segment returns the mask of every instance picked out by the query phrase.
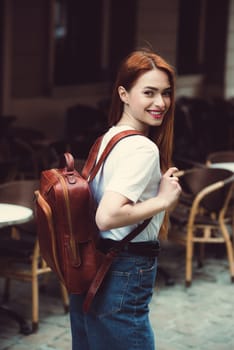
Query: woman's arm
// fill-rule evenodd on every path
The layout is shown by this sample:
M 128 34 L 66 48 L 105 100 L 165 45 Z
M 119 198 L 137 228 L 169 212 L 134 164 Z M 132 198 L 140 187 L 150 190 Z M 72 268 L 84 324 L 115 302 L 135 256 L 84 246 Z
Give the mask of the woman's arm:
M 97 209 L 96 216 L 96 222 L 99 230 L 104 231 L 137 223 L 153 216 L 159 212 L 168 209 L 175 204 L 180 194 L 181 190 L 177 177 L 172 176 L 178 169 L 174 167 L 168 169 L 162 178 L 157 196 L 146 200 L 142 202 L 133 203 L 127 198 L 119 193 L 112 191 L 106 191 L 101 200 Z

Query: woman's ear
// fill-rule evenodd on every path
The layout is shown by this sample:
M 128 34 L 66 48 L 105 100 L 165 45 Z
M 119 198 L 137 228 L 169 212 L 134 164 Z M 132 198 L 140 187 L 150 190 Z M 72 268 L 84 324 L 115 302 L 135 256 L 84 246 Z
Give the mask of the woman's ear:
M 118 89 L 118 91 L 120 98 L 121 99 L 123 103 L 127 104 L 128 102 L 128 94 L 126 90 L 123 86 L 119 86 Z

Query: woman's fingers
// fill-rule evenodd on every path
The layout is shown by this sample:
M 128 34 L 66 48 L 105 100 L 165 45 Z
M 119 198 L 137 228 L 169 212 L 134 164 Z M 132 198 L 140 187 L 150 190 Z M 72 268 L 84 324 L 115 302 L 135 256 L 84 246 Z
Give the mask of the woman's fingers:
M 172 177 L 174 173 L 178 172 L 178 169 L 175 167 L 170 167 L 164 174 L 164 176 L 167 176 Z

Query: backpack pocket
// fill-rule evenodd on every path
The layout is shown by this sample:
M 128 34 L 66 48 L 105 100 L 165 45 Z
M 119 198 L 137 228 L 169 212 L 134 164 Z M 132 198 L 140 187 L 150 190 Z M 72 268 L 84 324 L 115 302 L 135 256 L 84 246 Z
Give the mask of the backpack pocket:
M 38 236 L 39 243 L 41 254 L 43 258 L 54 272 L 58 275 L 59 279 L 64 283 L 64 278 L 59 263 L 59 259 L 57 255 L 57 246 L 55 233 L 53 220 L 51 207 L 50 206 L 40 193 L 39 191 L 35 191 L 36 205 L 36 216 Z

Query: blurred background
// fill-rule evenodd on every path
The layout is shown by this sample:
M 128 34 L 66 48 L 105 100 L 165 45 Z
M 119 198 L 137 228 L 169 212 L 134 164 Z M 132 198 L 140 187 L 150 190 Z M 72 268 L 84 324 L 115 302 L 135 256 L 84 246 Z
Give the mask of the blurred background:
M 167 59 L 176 70 L 177 76 L 175 138 L 174 157 L 179 163 L 179 159 L 188 158 L 195 161 L 204 161 L 208 153 L 219 150 L 233 149 L 234 138 L 234 0 L 167 0 L 163 1 L 147 0 L 97 0 L 90 2 L 71 0 L 1 0 L 0 5 L 0 75 L 0 159 L 2 163 L 7 162 L 9 171 L 18 161 L 17 176 L 25 177 L 31 176 L 30 171 L 37 175 L 39 171 L 55 160 L 56 156 L 65 150 L 71 150 L 77 158 L 85 158 L 89 148 L 95 137 L 105 130 L 107 114 L 113 80 L 121 59 L 134 48 L 148 46 Z
M 186 350 L 190 348 L 202 350 L 233 350 L 234 329 L 231 314 L 233 306 L 234 259 L 233 255 L 234 209 L 233 179 L 234 163 L 234 0 L 94 0 L 90 1 L 68 0 L 0 0 L 0 248 L 0 283 L 3 300 L 0 304 L 0 350 L 33 349 L 67 349 L 70 342 L 69 316 L 59 317 L 69 310 L 68 298 L 63 286 L 59 289 L 57 279 L 46 279 L 51 271 L 40 255 L 34 217 L 29 216 L 23 225 L 16 217 L 13 221 L 8 219 L 8 205 L 19 205 L 34 210 L 33 191 L 38 188 L 40 171 L 58 165 L 60 154 L 70 150 L 77 161 L 76 165 L 80 169 L 94 140 L 107 129 L 107 118 L 113 82 L 120 62 L 131 50 L 142 47 L 150 47 L 168 61 L 176 70 L 176 92 L 175 131 L 173 161 L 180 170 L 187 170 L 180 176 L 183 192 L 179 202 L 170 215 L 169 239 L 162 248 L 159 264 L 159 275 L 152 303 L 153 328 L 159 329 L 160 350 Z M 10 279 L 18 279 L 18 284 L 12 284 L 10 299 Z M 191 289 L 183 288 L 191 285 L 193 279 L 195 283 Z M 28 274 L 20 267 L 27 265 Z M 40 321 L 40 335 L 36 334 Z M 26 339 L 24 335 L 35 333 Z M 203 260 L 206 256 L 206 263 L 203 268 Z M 193 264 L 196 256 L 197 265 Z

